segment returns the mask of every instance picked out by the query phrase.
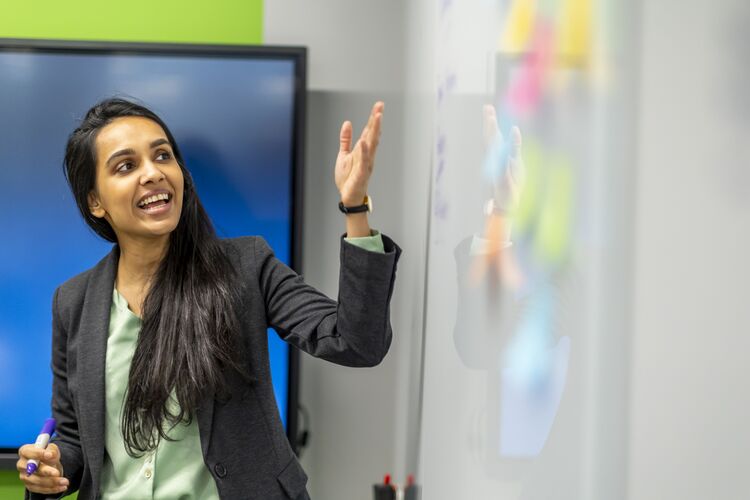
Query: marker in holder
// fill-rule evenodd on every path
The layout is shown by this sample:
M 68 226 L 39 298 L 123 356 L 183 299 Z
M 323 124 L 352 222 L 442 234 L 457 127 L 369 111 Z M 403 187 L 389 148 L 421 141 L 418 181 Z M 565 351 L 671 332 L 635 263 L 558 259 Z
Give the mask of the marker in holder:
M 396 500 L 396 490 L 393 484 L 391 484 L 391 478 L 390 474 L 385 474 L 384 480 L 382 484 L 374 484 L 373 486 L 374 500 Z
M 407 479 L 407 483 L 403 491 L 404 495 L 403 496 L 403 500 L 419 500 L 419 487 L 415 484 L 413 475 L 409 475 Z

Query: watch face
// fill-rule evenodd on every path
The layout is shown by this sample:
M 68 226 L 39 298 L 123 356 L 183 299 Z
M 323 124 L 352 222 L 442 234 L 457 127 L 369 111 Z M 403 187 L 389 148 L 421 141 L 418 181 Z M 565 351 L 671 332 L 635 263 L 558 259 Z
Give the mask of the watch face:
M 371 213 L 373 212 L 373 202 L 371 197 L 370 196 L 366 196 L 366 204 L 368 208 L 368 212 Z

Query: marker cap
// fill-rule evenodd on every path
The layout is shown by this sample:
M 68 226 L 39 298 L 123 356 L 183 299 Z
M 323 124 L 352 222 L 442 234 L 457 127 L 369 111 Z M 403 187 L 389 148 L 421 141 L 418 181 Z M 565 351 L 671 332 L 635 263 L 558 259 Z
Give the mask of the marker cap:
M 47 434 L 51 436 L 54 432 L 56 427 L 56 420 L 53 418 L 49 418 L 47 419 L 46 419 L 41 431 L 40 430 L 40 434 Z

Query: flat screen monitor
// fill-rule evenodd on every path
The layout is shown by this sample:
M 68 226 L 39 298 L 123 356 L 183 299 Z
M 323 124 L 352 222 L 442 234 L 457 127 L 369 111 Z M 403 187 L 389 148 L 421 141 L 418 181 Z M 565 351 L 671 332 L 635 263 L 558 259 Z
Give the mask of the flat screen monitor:
M 118 96 L 139 102 L 159 114 L 172 131 L 195 182 L 198 193 L 221 238 L 258 234 L 266 239 L 279 259 L 300 272 L 300 220 L 306 53 L 305 48 L 169 45 L 13 40 L 0 40 L 0 277 L 0 453 L 15 455 L 19 445 L 33 442 L 44 420 L 50 416 L 51 380 L 51 301 L 56 286 L 96 264 L 113 246 L 95 235 L 83 222 L 64 177 L 62 164 L 67 138 L 90 107 L 103 98 Z M 289 436 L 296 434 L 298 353 L 269 329 L 271 370 L 279 411 Z

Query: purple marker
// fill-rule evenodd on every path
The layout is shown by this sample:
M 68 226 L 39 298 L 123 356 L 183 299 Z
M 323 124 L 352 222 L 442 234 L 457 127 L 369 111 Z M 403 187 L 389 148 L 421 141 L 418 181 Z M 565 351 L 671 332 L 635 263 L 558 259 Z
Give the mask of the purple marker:
M 46 449 L 51 437 L 55 431 L 56 423 L 55 418 L 48 418 L 45 422 L 35 442 L 35 447 L 41 449 Z M 31 475 L 38 469 L 38 460 L 32 459 L 28 461 L 26 469 L 27 476 Z

